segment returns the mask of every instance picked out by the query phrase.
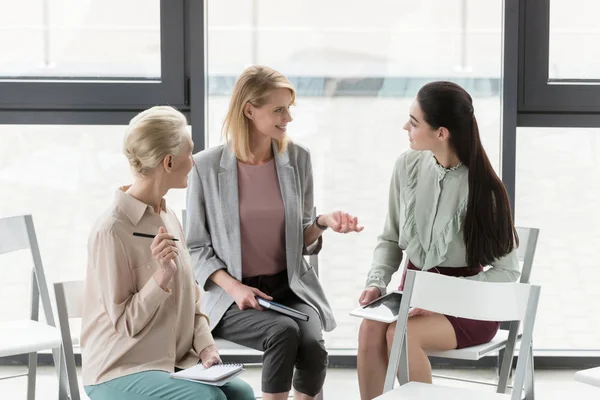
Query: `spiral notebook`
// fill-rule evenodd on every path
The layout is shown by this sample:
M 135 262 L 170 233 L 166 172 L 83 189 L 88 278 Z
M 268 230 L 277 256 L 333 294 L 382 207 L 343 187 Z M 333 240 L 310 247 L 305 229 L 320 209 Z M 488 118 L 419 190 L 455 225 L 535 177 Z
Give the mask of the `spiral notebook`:
M 198 364 L 192 367 L 171 374 L 171 378 L 188 380 L 215 386 L 221 386 L 238 376 L 244 371 L 243 364 L 236 364 L 230 363 L 228 364 L 219 364 L 206 368 L 202 364 Z

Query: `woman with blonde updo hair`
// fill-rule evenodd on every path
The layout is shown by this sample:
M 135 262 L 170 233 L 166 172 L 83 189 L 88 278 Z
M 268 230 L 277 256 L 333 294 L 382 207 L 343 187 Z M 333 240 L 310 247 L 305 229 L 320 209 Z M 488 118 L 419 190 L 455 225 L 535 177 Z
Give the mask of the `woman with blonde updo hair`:
M 322 234 L 327 229 L 340 233 L 361 232 L 357 218 L 340 211 L 322 214 L 313 219 L 313 177 L 310 153 L 306 148 L 291 141 L 287 135 L 288 124 L 292 122 L 291 109 L 297 96 L 292 85 L 284 75 L 266 66 L 251 66 L 243 72 L 235 85 L 223 128 L 227 144 L 204 150 L 194 156 L 195 166 L 190 175 L 190 183 L 187 195 L 187 238 L 198 284 L 206 290 L 203 300 L 215 336 L 263 351 L 262 386 L 263 400 L 286 399 L 293 385 L 295 400 L 313 399 L 322 389 L 328 361 L 322 330 L 329 331 L 335 327 L 334 316 L 315 271 L 306 262 L 302 255 L 318 253 L 322 245 Z M 283 314 L 263 310 L 258 299 L 273 300 L 306 314 L 309 320 L 295 319 Z
M 220 387 L 169 378 L 174 370 L 191 367 L 201 361 L 205 368 L 222 362 L 211 334 L 207 316 L 202 312 L 200 290 L 195 282 L 182 228 L 174 212 L 166 206 L 164 197 L 170 188 L 187 188 L 187 176 L 193 165 L 192 155 L 193 145 L 185 117 L 174 108 L 157 106 L 140 113 L 131 120 L 124 141 L 124 151 L 134 175 L 133 185 L 118 188 L 112 205 L 100 216 L 89 236 L 87 269 L 82 324 L 82 378 L 86 393 L 92 400 L 146 398 L 175 400 L 218 399 L 255 399 L 250 386 L 237 378 Z M 155 237 L 134 236 L 134 233 L 144 233 Z

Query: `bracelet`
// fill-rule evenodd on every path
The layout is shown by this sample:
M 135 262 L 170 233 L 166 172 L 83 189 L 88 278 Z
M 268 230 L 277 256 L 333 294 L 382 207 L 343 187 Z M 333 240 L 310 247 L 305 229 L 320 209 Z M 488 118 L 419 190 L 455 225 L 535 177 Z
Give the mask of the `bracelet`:
M 319 224 L 318 220 L 321 215 L 321 214 L 315 218 L 315 222 L 313 223 L 320 229 L 324 231 L 329 227 L 327 225 L 323 225 Z

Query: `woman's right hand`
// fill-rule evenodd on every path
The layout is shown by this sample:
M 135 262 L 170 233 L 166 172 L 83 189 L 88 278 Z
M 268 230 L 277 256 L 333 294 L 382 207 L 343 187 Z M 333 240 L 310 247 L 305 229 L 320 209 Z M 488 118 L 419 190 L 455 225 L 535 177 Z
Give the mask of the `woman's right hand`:
M 381 292 L 379 288 L 375 287 L 367 287 L 361 294 L 359 298 L 359 303 L 361 306 L 369 303 L 381 296 Z
M 164 289 L 165 289 L 168 283 L 175 274 L 177 270 L 177 266 L 174 260 L 178 255 L 178 250 L 176 245 L 173 241 L 173 236 L 167 233 L 164 227 L 160 227 L 151 245 L 151 250 L 154 257 L 159 263 L 162 268 L 155 273 L 155 278 L 158 284 Z
M 252 287 L 239 283 L 232 290 L 230 294 L 233 298 L 240 310 L 250 309 L 251 308 L 259 310 L 264 310 L 258 303 L 255 297 L 257 296 L 268 300 L 272 300 L 273 298 L 256 288 Z

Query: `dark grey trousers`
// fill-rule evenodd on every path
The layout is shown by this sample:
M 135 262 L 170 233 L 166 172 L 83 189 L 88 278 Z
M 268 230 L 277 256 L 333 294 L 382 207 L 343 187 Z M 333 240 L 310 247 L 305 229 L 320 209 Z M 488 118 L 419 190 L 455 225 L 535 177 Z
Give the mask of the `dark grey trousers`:
M 315 310 L 297 297 L 289 288 L 286 270 L 281 273 L 270 276 L 261 276 L 243 279 L 242 283 L 256 288 L 271 296 L 278 302 L 309 315 L 309 321 L 301 321 L 270 310 L 261 311 L 253 309 L 240 310 L 234 302 L 213 331 L 213 335 L 263 352 L 262 389 L 263 393 L 277 393 L 290 391 L 293 382 L 294 389 L 310 396 L 316 396 L 320 391 L 324 382 L 328 360 L 323 338 L 319 316 Z

